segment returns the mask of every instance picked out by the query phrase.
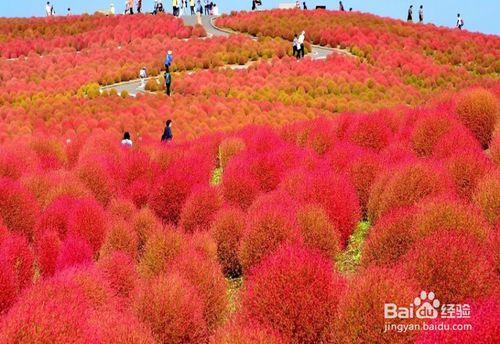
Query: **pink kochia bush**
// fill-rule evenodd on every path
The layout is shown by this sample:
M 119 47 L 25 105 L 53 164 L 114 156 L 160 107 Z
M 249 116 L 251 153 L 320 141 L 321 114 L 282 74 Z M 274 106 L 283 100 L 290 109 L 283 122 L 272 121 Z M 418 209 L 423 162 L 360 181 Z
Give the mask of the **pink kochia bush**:
M 335 319 L 338 305 L 345 291 L 346 282 L 334 269 L 330 261 L 317 252 L 296 246 L 284 246 L 266 259 L 250 273 L 242 295 L 242 316 L 251 323 L 252 321 L 275 330 L 288 342 L 295 343 L 317 343 L 325 340 Z

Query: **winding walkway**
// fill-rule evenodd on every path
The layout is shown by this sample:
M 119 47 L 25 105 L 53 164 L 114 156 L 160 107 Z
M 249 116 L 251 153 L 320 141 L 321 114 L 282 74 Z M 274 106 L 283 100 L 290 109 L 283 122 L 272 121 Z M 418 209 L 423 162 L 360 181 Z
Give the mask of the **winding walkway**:
M 119 94 L 123 91 L 127 91 L 129 95 L 134 97 L 140 93 L 150 93 L 142 88 L 140 78 L 115 84 L 103 86 L 100 89 L 101 92 L 115 89 Z M 228 37 L 233 34 L 237 34 L 237 32 L 218 27 L 214 24 L 215 18 L 214 16 L 201 16 L 202 24 L 209 37 Z M 314 60 L 321 60 L 326 59 L 329 55 L 334 54 L 353 56 L 351 53 L 346 50 L 312 45 L 312 50 L 309 56 Z M 185 25 L 190 26 L 194 26 L 197 24 L 197 20 L 196 16 L 182 16 Z M 221 68 L 240 69 L 246 69 L 253 63 L 248 63 L 244 65 L 229 65 Z M 147 79 L 157 78 L 155 76 Z M 252 39 L 258 39 L 252 36 Z M 194 72 L 188 72 L 189 75 Z

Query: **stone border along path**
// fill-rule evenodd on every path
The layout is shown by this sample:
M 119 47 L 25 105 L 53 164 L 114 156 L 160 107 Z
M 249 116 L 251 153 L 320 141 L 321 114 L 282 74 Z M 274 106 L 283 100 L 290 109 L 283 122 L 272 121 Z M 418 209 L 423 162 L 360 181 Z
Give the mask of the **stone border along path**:
M 115 89 L 119 95 L 123 91 L 127 91 L 130 96 L 134 97 L 139 93 L 154 93 L 147 91 L 140 87 L 141 83 L 140 79 L 135 79 L 110 85 L 100 86 L 100 92 L 107 91 Z M 201 16 L 202 24 L 209 38 L 214 36 L 225 37 L 235 34 L 242 34 L 238 32 L 217 27 L 214 22 L 217 17 L 211 16 Z M 349 51 L 337 48 L 324 47 L 316 45 L 311 45 L 312 50 L 311 54 L 307 54 L 314 60 L 321 60 L 325 59 L 332 54 L 336 54 L 354 57 Z M 197 23 L 197 16 L 182 16 L 185 25 L 190 26 L 195 26 Z M 227 65 L 220 68 L 241 69 L 246 69 L 258 60 L 242 65 Z M 146 79 L 147 80 L 156 78 L 159 76 L 153 76 Z M 188 71 L 187 74 L 193 74 L 193 71 Z M 251 36 L 255 41 L 258 38 Z

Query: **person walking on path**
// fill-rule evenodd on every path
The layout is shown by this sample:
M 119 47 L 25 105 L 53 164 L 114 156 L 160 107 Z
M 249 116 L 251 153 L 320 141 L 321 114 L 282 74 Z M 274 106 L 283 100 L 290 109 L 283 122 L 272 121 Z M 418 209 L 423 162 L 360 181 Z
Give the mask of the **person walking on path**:
M 170 71 L 170 67 L 173 61 L 173 57 L 172 52 L 173 51 L 169 50 L 166 55 L 164 63 L 166 71 L 168 72 Z
M 142 10 L 142 0 L 137 0 L 137 13 L 139 13 L 140 14 Z
M 71 16 L 72 15 L 71 8 L 68 8 L 67 11 L 67 16 Z
M 163 134 L 161 138 L 161 141 L 164 142 L 172 141 L 173 137 L 172 131 L 171 126 L 172 128 L 172 119 L 171 121 L 170 119 L 166 121 L 166 126 L 165 126 Z
M 140 87 L 142 88 L 145 88 L 147 75 L 147 71 L 146 67 L 144 67 L 140 70 L 139 75 L 140 80 L 141 78 L 141 83 Z
M 464 26 L 464 22 L 462 18 L 461 17 L 460 13 L 458 13 L 457 16 L 457 20 L 456 27 L 460 30 L 462 30 L 463 26 Z
M 412 22 L 413 20 L 413 5 L 410 5 L 409 10 L 408 8 L 407 22 Z
M 307 6 L 306 2 L 304 0 L 303 5 L 303 10 L 307 10 L 308 9 Z
M 47 2 L 45 7 L 46 15 L 47 17 L 52 16 L 52 5 L 51 7 L 50 2 Z
M 190 1 L 189 4 L 190 4 L 191 16 L 195 15 L 195 0 L 188 0 Z
M 424 12 L 423 5 L 420 5 L 419 12 L 419 23 L 423 23 L 424 19 Z
M 345 11 L 344 6 L 342 1 L 339 1 L 339 11 L 345 12 L 343 11 Z
M 127 147 L 132 147 L 133 145 L 133 141 L 132 143 L 131 137 L 129 132 L 125 132 L 123 138 L 121 142 L 122 146 Z
M 166 95 L 169 96 L 171 95 L 171 91 L 172 77 L 170 72 L 168 71 L 166 71 L 164 76 L 165 80 L 166 91 Z
M 299 54 L 298 52 L 299 59 L 304 57 L 305 55 L 305 44 L 304 46 L 305 38 L 305 31 L 302 31 L 302 32 L 298 38 Z

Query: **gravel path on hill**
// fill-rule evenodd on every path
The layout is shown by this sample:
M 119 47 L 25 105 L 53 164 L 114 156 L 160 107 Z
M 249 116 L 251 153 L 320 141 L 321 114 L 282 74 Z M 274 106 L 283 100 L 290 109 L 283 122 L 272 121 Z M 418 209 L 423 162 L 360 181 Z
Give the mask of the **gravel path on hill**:
M 123 91 L 127 91 L 129 95 L 134 97 L 139 93 L 149 93 L 142 88 L 140 79 L 136 79 L 125 82 L 110 85 L 102 86 L 100 90 L 103 91 L 114 89 L 120 94 Z M 217 27 L 214 23 L 215 17 L 211 16 L 202 16 L 202 24 L 209 37 L 228 37 L 233 34 L 238 34 L 235 32 Z M 326 59 L 329 55 L 334 54 L 354 56 L 347 51 L 341 49 L 324 47 L 313 45 L 312 48 L 312 52 L 308 56 L 315 60 L 321 60 Z M 185 25 L 189 26 L 193 26 L 197 24 L 197 20 L 196 16 L 182 16 Z M 229 65 L 221 68 L 240 69 L 246 69 L 253 64 L 251 62 L 244 65 Z M 192 74 L 194 72 L 188 72 L 188 74 Z M 254 36 L 253 39 L 257 39 Z

